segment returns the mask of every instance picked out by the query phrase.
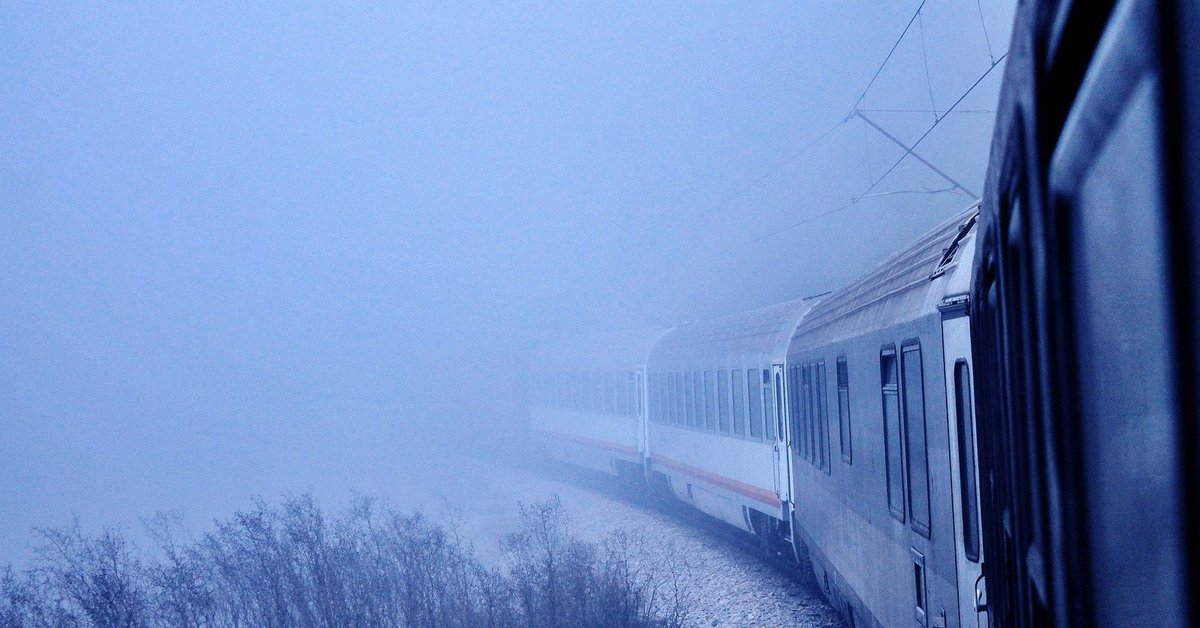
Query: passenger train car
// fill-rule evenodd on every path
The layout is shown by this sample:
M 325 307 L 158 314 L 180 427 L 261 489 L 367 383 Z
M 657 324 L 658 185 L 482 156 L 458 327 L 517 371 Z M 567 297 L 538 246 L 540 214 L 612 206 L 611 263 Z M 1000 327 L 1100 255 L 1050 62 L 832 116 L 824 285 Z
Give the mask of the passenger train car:
M 810 297 L 723 318 L 686 324 L 670 331 L 652 349 L 649 360 L 649 441 L 647 467 L 652 485 L 666 488 L 680 499 L 706 513 L 760 537 L 768 550 L 791 554 L 790 537 L 791 496 L 782 412 L 784 362 L 792 333 L 816 300 Z
M 970 330 L 965 308 L 973 261 L 976 208 L 972 208 L 891 257 L 861 279 L 821 300 L 795 331 L 786 357 L 797 541 L 805 546 L 822 589 L 853 626 L 975 626 L 979 621 L 973 599 L 983 558 L 980 536 L 972 413 Z
M 910 245 L 849 286 L 827 295 L 722 319 L 557 348 L 540 357 L 541 385 L 533 426 L 553 457 L 641 479 L 758 538 L 774 553 L 791 553 L 852 626 L 1187 626 L 1200 611 L 1200 257 L 1200 2 L 1043 0 L 1019 3 L 999 109 L 985 193 L 980 204 Z
M 660 329 L 641 329 L 594 334 L 586 337 L 567 338 L 544 347 L 534 359 L 535 385 L 530 430 L 547 455 L 556 460 L 627 478 L 641 478 L 646 455 L 645 386 L 646 363 L 651 349 L 665 331 Z
M 1200 408 L 1197 245 L 1200 240 L 1200 10 L 1193 1 L 1079 0 L 1021 3 L 1006 70 L 982 212 L 970 314 L 975 332 L 977 395 L 985 536 L 988 608 L 999 626 L 1072 625 L 1184 626 L 1200 614 L 1196 567 L 1200 540 L 1197 440 Z

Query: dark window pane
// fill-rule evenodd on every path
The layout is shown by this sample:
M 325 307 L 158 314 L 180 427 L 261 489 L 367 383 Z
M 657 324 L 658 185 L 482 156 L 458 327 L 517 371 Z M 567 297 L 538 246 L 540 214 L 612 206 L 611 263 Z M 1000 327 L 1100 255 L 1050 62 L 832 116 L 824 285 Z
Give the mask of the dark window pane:
M 960 474 L 960 485 L 962 509 L 962 523 L 965 556 L 973 562 L 979 562 L 979 514 L 976 487 L 974 420 L 971 405 L 970 369 L 966 363 L 959 361 L 955 367 L 955 398 Z
M 762 400 L 761 391 L 761 371 L 758 369 L 749 369 L 747 372 L 747 392 L 749 404 L 749 427 L 750 435 L 755 438 L 762 438 L 763 432 Z
M 687 422 L 685 399 L 684 382 L 685 377 L 683 373 L 676 373 L 675 376 L 673 391 L 675 408 L 675 424 L 681 426 L 686 426 Z
M 846 463 L 852 463 L 852 438 L 850 418 L 848 383 L 848 370 L 846 358 L 839 358 L 837 364 L 839 428 L 841 456 Z
M 665 398 L 667 402 L 667 416 L 668 424 L 674 425 L 678 424 L 677 403 L 676 392 L 677 374 L 673 372 L 667 373 L 667 393 Z
M 718 373 L 718 404 L 719 428 L 722 433 L 730 433 L 730 381 L 729 372 L 721 369 Z
M 816 398 L 818 410 L 818 447 L 820 454 L 820 467 L 829 473 L 831 469 L 830 461 L 829 428 L 826 370 L 825 362 L 817 364 L 815 383 L 817 393 Z
M 714 375 L 712 371 L 704 371 L 703 376 L 704 398 L 706 424 L 706 428 L 710 431 L 715 431 L 717 418 L 716 412 L 716 408 Z
M 791 366 L 789 369 L 787 391 L 788 395 L 790 431 L 790 444 L 795 454 L 800 455 L 800 445 L 799 441 L 800 427 L 799 419 L 800 413 L 800 397 L 799 366 Z
M 731 372 L 731 379 L 733 387 L 732 399 L 733 429 L 734 433 L 740 435 L 744 435 L 746 430 L 745 421 L 744 392 L 744 381 L 742 378 L 742 370 L 736 369 Z
M 684 422 L 687 427 L 694 427 L 696 423 L 695 390 L 691 373 L 687 372 L 681 374 L 684 381 L 684 398 L 685 420 Z
M 897 381 L 897 372 L 896 357 L 894 350 L 881 355 L 882 402 L 885 437 L 885 455 L 889 510 L 900 522 L 905 520 L 903 465 L 903 455 L 901 442 L 899 392 Z
M 776 440 L 776 399 L 774 395 L 774 390 L 771 383 L 772 379 L 770 370 L 763 370 L 763 377 L 764 418 L 765 438 L 772 441 Z
M 921 355 L 919 346 L 904 347 L 902 354 L 903 384 L 902 388 L 907 446 L 909 490 L 909 504 L 913 528 L 927 537 L 929 534 L 930 510 L 925 417 Z

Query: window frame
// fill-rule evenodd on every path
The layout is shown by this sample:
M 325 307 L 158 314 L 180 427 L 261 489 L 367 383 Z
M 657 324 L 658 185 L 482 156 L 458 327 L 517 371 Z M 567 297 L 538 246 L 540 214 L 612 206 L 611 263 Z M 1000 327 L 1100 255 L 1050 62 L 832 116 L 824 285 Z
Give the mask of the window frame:
M 839 424 L 839 439 L 841 458 L 848 465 L 853 465 L 853 444 L 850 408 L 848 365 L 848 358 L 843 354 L 837 357 L 836 363 L 837 392 Z
M 900 349 L 900 381 L 903 430 L 906 471 L 906 493 L 911 528 L 926 539 L 931 538 L 932 504 L 929 463 L 928 412 L 926 406 L 925 382 L 922 347 L 918 338 L 904 340 Z M 909 353 L 916 353 L 916 374 L 920 388 L 920 419 L 919 432 L 922 448 L 915 448 L 912 439 L 913 419 L 909 411 L 909 403 L 914 391 L 907 381 Z M 924 464 L 922 486 L 918 486 L 913 472 L 915 464 Z M 917 509 L 914 497 L 921 488 L 924 493 L 924 509 Z M 913 449 L 919 449 L 921 457 L 919 462 L 913 455 Z
M 903 428 L 900 371 L 900 355 L 894 342 L 881 346 L 879 354 L 881 402 L 881 415 L 883 422 L 885 482 L 889 513 L 901 523 L 907 522 L 907 498 L 906 458 L 904 450 L 904 433 Z M 896 428 L 895 441 L 893 444 L 888 419 L 888 395 L 894 396 L 894 411 Z M 889 385 L 885 376 L 884 365 L 885 358 L 890 358 L 894 376 L 893 383 Z M 892 448 L 897 450 L 897 463 L 894 469 L 891 460 Z M 894 475 L 898 475 L 897 496 L 893 491 Z

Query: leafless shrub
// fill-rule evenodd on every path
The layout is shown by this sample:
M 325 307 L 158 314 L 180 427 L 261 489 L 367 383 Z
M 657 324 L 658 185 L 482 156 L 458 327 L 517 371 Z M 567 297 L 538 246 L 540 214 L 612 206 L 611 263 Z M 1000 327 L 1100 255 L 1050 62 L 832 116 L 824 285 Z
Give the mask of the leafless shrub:
M 331 517 L 307 494 L 287 498 L 277 507 L 260 500 L 197 538 L 184 533 L 179 518 L 163 514 L 145 523 L 152 548 L 144 553 L 130 545 L 119 531 L 110 529 L 89 537 L 75 524 L 63 530 L 39 530 L 42 542 L 30 569 L 20 574 L 7 567 L 0 574 L 0 625 L 17 627 L 70 626 L 178 626 L 190 628 L 257 626 L 382 626 L 453 627 L 566 626 L 671 627 L 685 624 L 684 601 L 676 582 L 658 581 L 663 556 L 649 557 L 640 538 L 623 533 L 595 545 L 573 537 L 558 499 L 522 507 L 522 528 L 502 539 L 505 564 L 495 568 L 482 564 L 454 527 L 432 522 L 420 513 L 400 514 L 365 497 L 356 497 L 345 512 Z

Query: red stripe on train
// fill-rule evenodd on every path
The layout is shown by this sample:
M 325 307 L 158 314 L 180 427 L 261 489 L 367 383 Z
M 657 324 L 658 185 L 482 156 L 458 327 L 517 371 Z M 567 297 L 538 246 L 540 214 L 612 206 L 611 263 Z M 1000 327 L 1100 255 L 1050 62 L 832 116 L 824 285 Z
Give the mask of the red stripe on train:
M 760 487 L 720 475 L 668 458 L 658 455 L 652 455 L 651 459 L 654 463 L 663 465 L 713 484 L 771 506 L 775 508 L 781 507 L 781 501 L 774 492 Z

